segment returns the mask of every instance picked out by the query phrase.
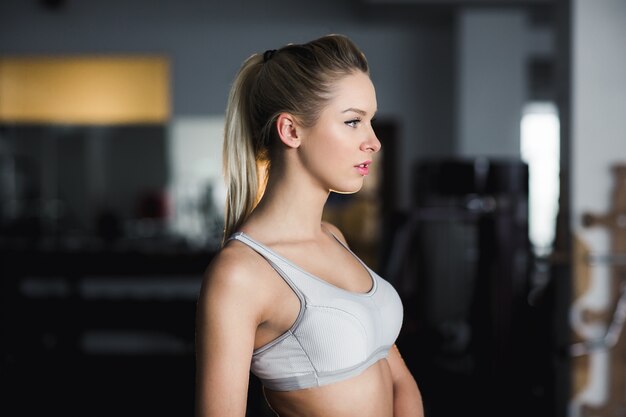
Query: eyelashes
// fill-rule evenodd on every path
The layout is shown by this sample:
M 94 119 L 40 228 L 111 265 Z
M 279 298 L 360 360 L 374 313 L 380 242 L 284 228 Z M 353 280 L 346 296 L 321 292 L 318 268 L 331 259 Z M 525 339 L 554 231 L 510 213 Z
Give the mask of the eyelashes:
M 346 125 L 353 128 L 356 128 L 357 126 L 361 121 L 361 119 L 359 118 L 354 118 L 356 119 L 352 119 L 345 122 Z
M 344 123 L 348 126 L 354 128 L 358 127 L 356 126 L 363 120 L 360 118 L 357 118 L 349 120 L 345 122 Z M 376 122 L 376 118 L 372 118 L 370 122 L 372 124 Z

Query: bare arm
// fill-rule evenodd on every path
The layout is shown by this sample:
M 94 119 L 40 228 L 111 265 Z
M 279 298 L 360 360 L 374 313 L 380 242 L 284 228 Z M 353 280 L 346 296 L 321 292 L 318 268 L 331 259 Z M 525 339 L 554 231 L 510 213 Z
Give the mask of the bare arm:
M 245 417 L 251 356 L 254 348 L 255 333 L 259 322 L 260 312 L 259 302 L 255 302 L 255 289 L 249 274 L 236 255 L 226 249 L 222 255 L 207 269 L 198 301 L 196 323 L 196 417 Z
M 394 404 L 394 417 L 423 417 L 424 413 L 421 394 L 415 380 L 404 362 L 396 345 L 394 345 L 390 350 L 387 360 L 390 366 L 393 382 Z

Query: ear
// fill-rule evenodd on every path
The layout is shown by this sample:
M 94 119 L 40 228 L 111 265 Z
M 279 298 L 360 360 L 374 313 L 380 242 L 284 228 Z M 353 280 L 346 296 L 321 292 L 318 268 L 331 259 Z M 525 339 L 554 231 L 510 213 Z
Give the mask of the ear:
M 296 118 L 292 115 L 288 113 L 281 113 L 278 117 L 276 123 L 278 135 L 281 141 L 287 146 L 291 148 L 298 148 L 300 145 L 300 137 L 299 137 Z

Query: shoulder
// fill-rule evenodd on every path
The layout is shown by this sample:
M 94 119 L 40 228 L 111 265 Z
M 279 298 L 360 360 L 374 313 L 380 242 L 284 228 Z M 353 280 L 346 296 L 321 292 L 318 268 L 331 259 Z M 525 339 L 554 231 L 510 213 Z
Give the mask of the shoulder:
M 200 299 L 208 302 L 214 306 L 218 305 L 223 308 L 229 305 L 246 306 L 262 311 L 262 295 L 265 290 L 263 269 L 267 263 L 262 257 L 250 248 L 239 242 L 234 241 L 229 243 L 217 252 L 205 270 L 200 293 Z
M 246 245 L 236 241 L 230 241 L 217 252 L 209 264 L 205 272 L 205 280 L 218 281 L 228 281 L 245 279 L 246 274 L 254 265 L 258 263 L 260 256 Z
M 326 221 L 323 221 L 322 224 L 323 228 L 329 231 L 330 232 L 337 238 L 342 242 L 347 245 L 347 242 L 345 237 L 338 227 Z

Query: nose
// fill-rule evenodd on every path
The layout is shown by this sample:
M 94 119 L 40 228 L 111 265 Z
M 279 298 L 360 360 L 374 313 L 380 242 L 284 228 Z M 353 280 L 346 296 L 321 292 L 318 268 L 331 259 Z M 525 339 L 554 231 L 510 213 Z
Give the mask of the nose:
M 382 146 L 373 129 L 374 128 L 370 128 L 370 131 L 367 137 L 361 145 L 361 150 L 374 153 L 378 152 Z

